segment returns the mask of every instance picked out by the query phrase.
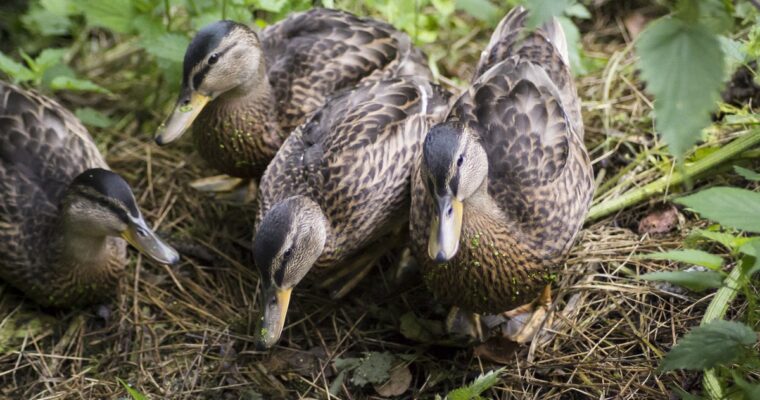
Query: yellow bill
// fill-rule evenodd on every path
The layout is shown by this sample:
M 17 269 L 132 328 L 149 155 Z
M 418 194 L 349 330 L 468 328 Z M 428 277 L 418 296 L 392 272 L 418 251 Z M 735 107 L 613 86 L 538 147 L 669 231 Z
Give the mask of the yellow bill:
M 292 289 L 283 289 L 272 287 L 264 290 L 262 298 L 264 302 L 262 305 L 263 311 L 263 315 L 260 322 L 259 328 L 256 333 L 256 347 L 260 350 L 264 350 L 272 347 L 279 339 L 283 330 L 291 295 Z
M 156 134 L 155 140 L 157 144 L 162 145 L 169 143 L 179 138 L 190 126 L 210 100 L 210 97 L 194 91 L 187 95 L 181 96 L 171 115 L 159 128 Z
M 443 263 L 454 257 L 458 250 L 459 242 L 461 233 L 463 214 L 463 203 L 451 195 L 436 197 L 437 205 L 437 214 L 432 222 L 430 232 L 428 244 L 428 251 L 429 257 L 438 263 Z

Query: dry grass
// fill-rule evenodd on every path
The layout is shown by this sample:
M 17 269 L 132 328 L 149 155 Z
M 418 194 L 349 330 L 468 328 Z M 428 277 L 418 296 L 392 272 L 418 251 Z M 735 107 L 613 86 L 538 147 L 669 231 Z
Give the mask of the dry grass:
M 413 378 L 405 398 L 429 398 L 467 383 L 477 375 L 496 366 L 473 355 L 473 349 L 417 343 L 404 337 L 399 330 L 399 316 L 412 310 L 419 317 L 441 320 L 444 311 L 416 280 L 397 286 L 387 269 L 379 268 L 346 299 L 336 303 L 306 282 L 297 289 L 282 342 L 270 353 L 255 352 L 252 339 L 257 313 L 255 302 L 259 286 L 249 250 L 254 208 L 225 205 L 187 187 L 190 181 L 210 174 L 186 140 L 176 146 L 156 148 L 146 132 L 160 118 L 158 113 L 123 119 L 119 131 L 97 136 L 108 148 L 108 163 L 132 183 L 144 213 L 184 253 L 183 263 L 174 267 L 156 265 L 135 254 L 113 303 L 77 311 L 42 310 L 9 286 L 0 286 L 0 331 L 16 334 L 0 347 L 0 399 L 66 399 L 125 398 L 127 394 L 116 378 L 125 380 L 152 399 L 257 399 L 257 393 L 267 398 L 328 398 L 328 388 L 337 375 L 332 360 L 378 350 L 404 356 Z M 592 398 L 647 399 L 668 398 L 673 384 L 690 390 L 700 384 L 697 374 L 657 373 L 658 361 L 687 329 L 697 324 L 712 295 L 672 294 L 634 278 L 637 274 L 677 267 L 663 262 L 637 259 L 634 254 L 678 248 L 693 223 L 688 222 L 672 233 L 657 237 L 639 236 L 634 227 L 650 205 L 642 205 L 586 227 L 559 275 L 553 333 L 530 345 L 512 349 L 501 382 L 484 395 L 490 398 L 553 399 Z M 611 59 L 607 67 L 580 80 L 578 89 L 584 100 L 587 142 L 600 180 L 599 202 L 652 180 L 663 173 L 657 140 L 651 133 L 650 103 L 636 80 L 632 56 L 618 17 L 599 18 L 585 28 L 584 45 L 590 54 Z M 359 399 L 377 396 L 372 387 L 358 388 L 345 383 L 334 398 Z

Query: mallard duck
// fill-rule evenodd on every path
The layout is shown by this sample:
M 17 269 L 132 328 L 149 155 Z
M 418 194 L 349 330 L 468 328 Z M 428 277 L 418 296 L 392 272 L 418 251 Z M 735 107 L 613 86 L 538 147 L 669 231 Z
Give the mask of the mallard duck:
M 593 172 L 583 141 L 583 129 L 579 101 L 570 72 L 564 34 L 556 19 L 531 32 L 524 28 L 527 12 L 521 7 L 513 10 L 501 21 L 481 57 L 470 87 L 457 99 L 443 122 L 432 127 L 424 140 L 422 159 L 414 175 L 410 226 L 413 250 L 420 262 L 424 281 L 438 299 L 472 313 L 496 313 L 515 308 L 526 310 L 540 292 L 544 303 L 550 292 L 544 290 L 552 279 L 552 270 L 568 251 L 582 225 L 594 191 Z M 522 331 L 515 334 L 519 342 L 530 337 L 530 332 Z
M 448 93 L 421 77 L 403 77 L 368 83 L 334 96 L 305 123 L 296 129 L 286 141 L 263 175 L 259 189 L 259 208 L 253 249 L 255 263 L 259 269 L 262 282 L 262 303 L 263 313 L 258 338 L 259 348 L 268 348 L 278 341 L 282 331 L 292 290 L 314 266 L 328 273 L 323 285 L 340 280 L 345 284 L 332 295 L 339 298 L 368 272 L 374 261 L 385 253 L 393 241 L 388 236 L 408 223 L 409 192 L 412 168 L 421 148 L 422 141 L 427 128 L 441 119 L 447 108 Z
M 191 42 L 185 54 L 182 86 L 175 110 L 157 133 L 156 140 L 159 145 L 177 140 L 192 124 L 195 145 L 202 157 L 213 167 L 230 176 L 244 178 L 258 178 L 290 132 L 321 106 L 329 95 L 367 80 L 386 78 L 407 74 L 428 77 L 430 73 L 421 52 L 413 47 L 408 36 L 383 23 L 336 10 L 316 8 L 290 17 L 265 29 L 259 34 L 244 25 L 230 21 L 216 22 L 201 29 Z
M 0 278 L 20 289 L 40 305 L 56 307 L 78 306 L 99 301 L 113 293 L 127 260 L 125 240 L 157 262 L 171 264 L 178 261 L 178 253 L 159 239 L 148 226 L 138 208 L 129 185 L 117 174 L 109 171 L 93 140 L 80 122 L 58 103 L 41 95 L 0 81 L 0 190 L 3 194 L 0 198 Z

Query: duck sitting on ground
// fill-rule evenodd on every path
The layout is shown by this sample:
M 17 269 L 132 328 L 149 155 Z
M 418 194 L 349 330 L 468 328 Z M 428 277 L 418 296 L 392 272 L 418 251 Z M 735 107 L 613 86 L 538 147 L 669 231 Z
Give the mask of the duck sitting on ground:
M 567 253 L 583 223 L 594 191 L 593 171 L 583 141 L 583 127 L 579 102 L 570 71 L 564 33 L 556 19 L 533 31 L 525 29 L 526 11 L 518 6 L 501 21 L 481 57 L 470 87 L 456 101 L 444 122 L 432 127 L 425 140 L 421 162 L 414 176 L 411 213 L 412 248 L 420 262 L 424 280 L 437 299 L 471 313 L 505 313 L 526 325 L 508 335 L 517 342 L 529 341 L 543 320 L 550 294 L 552 271 Z M 483 338 L 478 316 L 471 314 L 473 325 L 468 333 Z
M 148 226 L 137 206 L 131 189 L 123 178 L 109 170 L 88 132 L 74 116 L 55 101 L 36 93 L 0 81 L 0 190 L 3 194 L 0 198 L 0 278 L 20 289 L 42 306 L 69 307 L 95 303 L 113 295 L 127 261 L 125 240 L 157 262 L 171 264 L 179 261 L 178 253 L 159 239 Z
M 294 128 L 304 122 L 305 118 L 321 107 L 329 95 L 363 82 L 404 75 L 431 77 L 421 52 L 412 46 L 410 38 L 387 24 L 368 18 L 361 18 L 343 11 L 316 8 L 292 16 L 265 29 L 259 34 L 246 26 L 232 21 L 216 22 L 201 29 L 190 43 L 184 58 L 182 86 L 174 111 L 157 132 L 156 142 L 162 145 L 177 140 L 192 124 L 194 142 L 201 156 L 214 168 L 233 177 L 258 179 L 283 142 Z M 208 190 L 228 188 L 234 181 L 222 179 L 208 183 Z
M 269 166 L 261 180 L 259 196 L 260 205 L 254 242 L 254 260 L 261 273 L 263 314 L 257 340 L 260 348 L 270 348 L 281 336 L 292 290 L 315 265 L 323 274 L 322 286 L 337 286 L 332 297 L 341 297 L 367 274 L 377 259 L 389 250 L 400 238 L 395 231 L 402 230 L 408 221 L 411 170 L 420 152 L 424 134 L 432 124 L 440 121 L 448 106 L 448 93 L 421 77 L 403 77 L 368 83 L 334 96 L 304 124 L 297 128 L 286 141 Z

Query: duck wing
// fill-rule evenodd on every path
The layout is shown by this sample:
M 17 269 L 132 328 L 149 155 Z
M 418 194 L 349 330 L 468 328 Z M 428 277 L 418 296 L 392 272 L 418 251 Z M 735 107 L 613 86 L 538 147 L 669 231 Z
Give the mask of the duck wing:
M 309 115 L 320 107 L 328 96 L 343 89 L 353 87 L 361 82 L 407 75 L 431 77 L 423 54 L 412 45 L 410 38 L 390 25 L 368 18 L 361 18 L 344 11 L 317 8 L 296 14 L 262 31 L 262 45 L 267 58 L 268 74 L 281 116 L 280 124 L 286 131 L 290 131 L 302 122 Z

